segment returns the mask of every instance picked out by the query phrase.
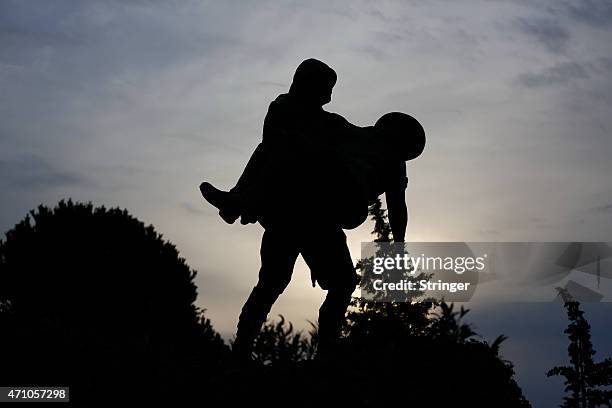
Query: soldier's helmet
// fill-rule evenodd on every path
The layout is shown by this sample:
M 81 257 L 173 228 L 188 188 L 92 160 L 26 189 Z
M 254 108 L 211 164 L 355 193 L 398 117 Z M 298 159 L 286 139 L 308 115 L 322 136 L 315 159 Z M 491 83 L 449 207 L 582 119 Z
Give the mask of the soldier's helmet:
M 421 124 L 413 117 L 407 114 L 399 112 L 392 112 L 386 114 L 379 118 L 375 125 L 375 129 L 384 137 L 389 144 L 389 148 L 399 155 L 404 161 L 411 160 L 419 156 L 423 152 L 426 142 L 425 132 Z

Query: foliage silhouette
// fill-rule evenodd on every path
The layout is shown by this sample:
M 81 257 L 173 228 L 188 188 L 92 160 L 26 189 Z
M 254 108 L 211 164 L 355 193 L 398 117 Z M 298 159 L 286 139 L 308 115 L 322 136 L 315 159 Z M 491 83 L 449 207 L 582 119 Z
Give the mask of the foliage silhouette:
M 171 398 L 179 389 L 188 394 L 190 385 L 208 378 L 217 370 L 227 348 L 204 314 L 194 304 L 197 294 L 194 278 L 196 274 L 179 255 L 177 250 L 150 226 L 146 226 L 125 211 L 69 201 L 62 201 L 53 209 L 40 206 L 5 234 L 7 238 L 0 243 L 0 350 L 3 367 L 0 376 L 0 383 L 28 385 L 71 385 L 71 400 L 83 402 L 122 398 L 155 399 Z
M 254 354 L 255 361 L 246 365 L 233 359 L 208 319 L 193 304 L 196 297 L 195 274 L 179 256 L 174 246 L 125 211 L 69 202 L 61 202 L 53 209 L 40 207 L 7 233 L 0 245 L 0 348 L 3 365 L 0 382 L 7 384 L 70 385 L 72 401 L 88 403 L 125 399 L 151 402 L 182 400 L 207 406 L 234 405 L 246 401 L 251 405 L 308 407 L 323 403 L 368 407 L 394 403 L 403 405 L 529 407 L 514 379 L 512 365 L 498 355 L 502 336 L 490 344 L 476 338 L 474 331 L 462 320 L 468 311 L 432 302 L 370 303 L 354 300 L 343 331 L 343 342 L 333 355 L 316 359 L 317 329 L 314 325 L 308 335 L 297 331 L 281 316 L 279 322 L 268 322 L 257 337 Z
M 287 322 L 283 316 L 279 315 L 279 322 L 270 321 L 266 322 L 255 341 L 253 356 L 254 361 L 262 365 L 283 364 L 289 364 L 311 359 L 315 356 L 317 337 L 317 325 L 309 321 L 311 328 L 307 336 L 300 331 L 295 331 L 291 322 Z
M 386 213 L 386 209 L 382 205 L 380 198 L 377 198 L 374 204 L 370 205 L 368 211 L 368 215 L 370 215 L 372 221 L 374 221 L 374 229 L 372 232 L 376 237 L 373 242 L 390 242 L 392 239 L 392 231 L 389 223 L 388 222 L 388 217 Z
M 584 316 L 584 312 L 580 310 L 579 303 L 568 297 L 567 293 L 561 293 L 570 323 L 565 331 L 570 341 L 568 351 L 571 366 L 557 366 L 548 371 L 547 377 L 559 375 L 565 377 L 565 390 L 569 394 L 564 397 L 563 408 L 591 408 L 601 406 L 612 406 L 612 392 L 609 388 L 612 384 L 612 359 L 607 358 L 600 362 L 594 362 L 593 357 L 596 353 L 592 346 L 590 330 L 590 326 Z

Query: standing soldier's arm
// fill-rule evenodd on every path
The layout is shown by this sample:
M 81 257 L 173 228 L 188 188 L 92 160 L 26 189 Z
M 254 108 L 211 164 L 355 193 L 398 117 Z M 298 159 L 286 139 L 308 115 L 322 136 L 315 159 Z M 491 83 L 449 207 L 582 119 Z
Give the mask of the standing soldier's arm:
M 405 199 L 404 189 L 396 191 L 392 190 L 386 192 L 386 198 L 389 215 L 389 220 L 394 239 L 394 242 L 404 242 L 408 218 L 407 207 Z
M 394 242 L 404 242 L 408 219 L 408 214 L 405 195 L 405 191 L 407 187 L 406 166 L 404 161 L 398 170 L 397 177 L 393 178 L 385 194 L 387 204 L 389 220 L 391 228 L 393 234 Z

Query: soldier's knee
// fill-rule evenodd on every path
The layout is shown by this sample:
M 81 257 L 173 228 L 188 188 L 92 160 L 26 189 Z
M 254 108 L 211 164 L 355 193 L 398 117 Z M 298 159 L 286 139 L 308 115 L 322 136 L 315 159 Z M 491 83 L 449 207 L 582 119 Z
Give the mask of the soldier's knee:
M 258 282 L 255 288 L 262 296 L 271 297 L 277 297 L 284 292 L 285 288 L 289 285 L 289 281 L 285 279 L 265 279 Z
M 353 273 L 344 274 L 341 278 L 334 281 L 330 282 L 330 290 L 344 295 L 349 296 L 353 293 L 359 283 L 360 278 L 354 271 L 350 271 Z

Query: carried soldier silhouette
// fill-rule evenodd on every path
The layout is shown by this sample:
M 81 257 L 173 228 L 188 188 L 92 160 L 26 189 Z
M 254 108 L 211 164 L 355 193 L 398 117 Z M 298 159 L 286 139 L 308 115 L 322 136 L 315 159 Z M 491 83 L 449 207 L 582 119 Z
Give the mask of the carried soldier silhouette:
M 385 192 L 394 241 L 400 242 L 404 240 L 407 223 L 405 192 L 407 186 L 406 161 L 420 156 L 425 144 L 425 134 L 420 124 L 412 116 L 396 112 L 383 115 L 372 127 L 359 127 L 351 124 L 341 116 L 324 110 L 323 106 L 331 101 L 332 89 L 338 79 L 333 69 L 317 59 L 307 59 L 298 66 L 288 93 L 279 95 L 270 105 L 264 121 L 262 142 L 258 145 L 236 185 L 228 192 L 222 191 L 205 181 L 200 186 L 200 191 L 206 200 L 219 209 L 220 216 L 230 224 L 240 218 L 243 224 L 258 222 L 264 227 L 260 253 L 261 263 L 258 281 L 241 311 L 234 347 L 235 354 L 248 359 L 256 338 L 274 302 L 289 284 L 297 257 L 301 254 L 310 269 L 312 281 L 328 292 L 319 312 L 319 353 L 330 353 L 337 341 L 353 291 L 359 282 L 347 245 L 343 229 L 355 228 L 367 218 L 368 205 Z

